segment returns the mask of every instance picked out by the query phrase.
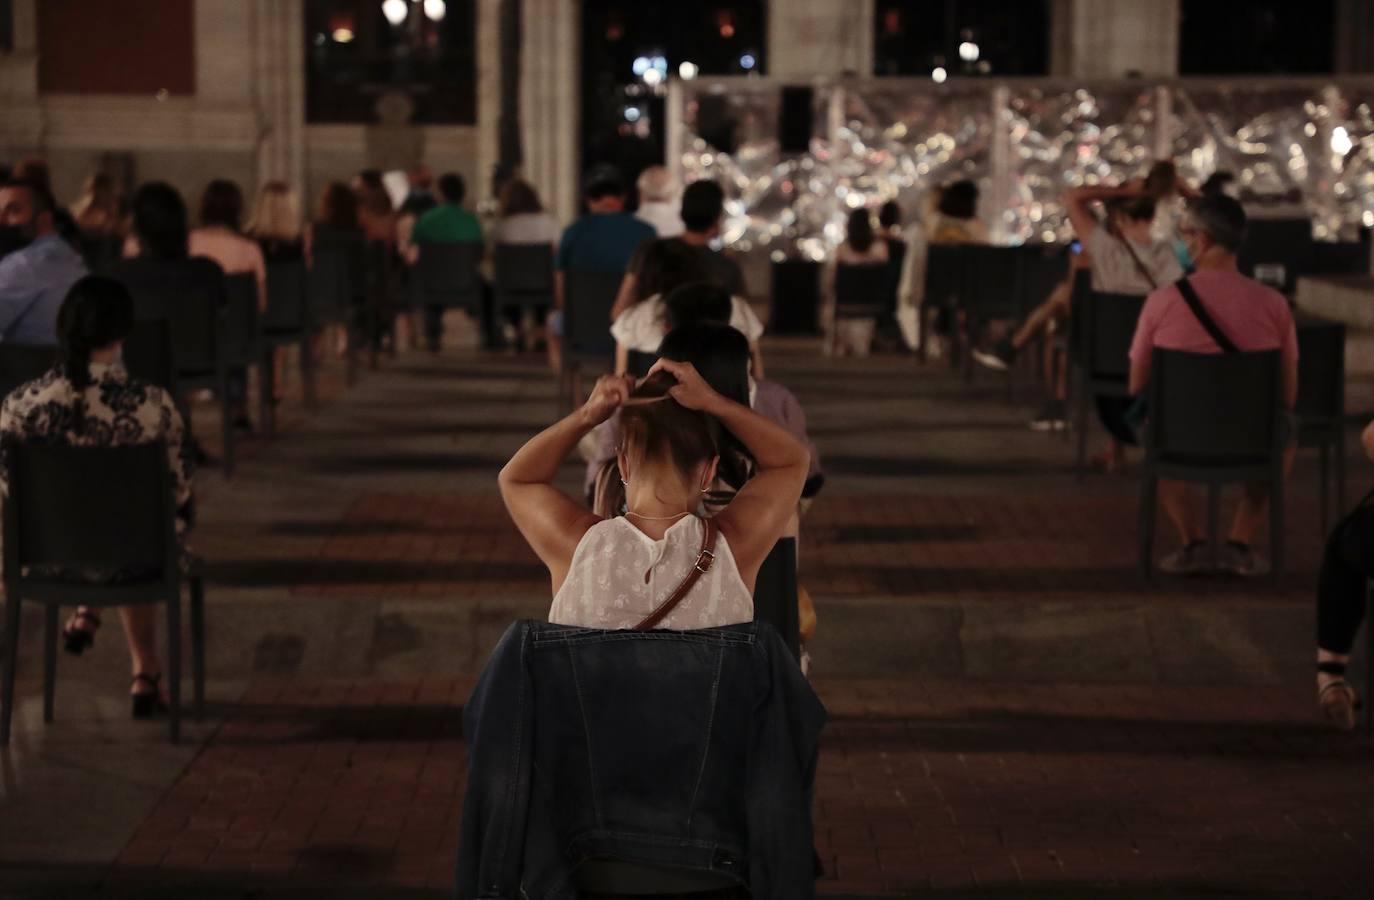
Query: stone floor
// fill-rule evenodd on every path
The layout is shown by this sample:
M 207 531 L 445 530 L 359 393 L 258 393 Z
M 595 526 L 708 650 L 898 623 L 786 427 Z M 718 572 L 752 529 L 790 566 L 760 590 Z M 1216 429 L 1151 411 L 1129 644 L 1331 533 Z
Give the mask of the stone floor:
M 802 576 L 820 611 L 814 681 L 830 712 L 818 779 L 817 844 L 828 871 L 820 890 L 830 896 L 1369 896 L 1359 868 L 1374 837 L 1374 783 L 1364 771 L 1372 740 L 1328 733 L 1313 722 L 1310 681 L 1311 590 L 1320 543 L 1313 460 L 1302 458 L 1288 492 L 1290 573 L 1278 586 L 1211 579 L 1144 584 L 1134 576 L 1135 479 L 1072 476 L 1072 443 L 1023 429 L 1031 398 L 1008 406 L 999 378 L 973 384 L 899 360 L 818 361 L 804 344 L 768 346 L 770 372 L 801 396 L 830 480 L 804 525 Z M 460 708 L 488 650 L 512 618 L 546 612 L 548 582 L 499 507 L 494 471 L 554 410 L 552 383 L 534 360 L 456 353 L 391 360 L 346 391 L 337 367 L 326 372 L 321 409 L 308 415 L 291 399 L 277 440 L 249 440 L 234 480 L 203 472 L 196 549 L 210 561 L 210 715 L 173 748 L 160 727 L 127 722 L 120 637 L 108 627 L 89 656 L 60 660 L 57 723 L 41 725 L 36 682 L 25 676 L 13 745 L 0 756 L 0 897 L 447 897 L 463 780 Z M 37 671 L 37 620 L 25 619 L 20 671 Z M 1374 384 L 1358 380 L 1350 389 L 1351 411 L 1374 409 Z M 1352 455 L 1352 496 L 1369 473 Z

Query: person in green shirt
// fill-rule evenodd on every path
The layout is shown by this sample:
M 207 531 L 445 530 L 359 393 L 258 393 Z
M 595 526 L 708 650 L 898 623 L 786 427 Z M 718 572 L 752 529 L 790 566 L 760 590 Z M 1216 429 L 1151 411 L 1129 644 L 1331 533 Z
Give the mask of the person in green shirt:
M 447 173 L 440 176 L 437 185 L 440 202 L 438 206 L 424 213 L 416 221 L 410 234 L 413 244 L 467 242 L 481 244 L 483 240 L 481 225 L 477 217 L 461 205 L 466 193 L 465 180 L 457 173 Z M 443 306 L 427 305 L 424 310 L 426 339 L 431 350 L 438 350 L 443 327 Z M 489 348 L 493 347 L 495 326 L 489 305 L 488 291 L 484 290 L 482 317 L 483 344 Z

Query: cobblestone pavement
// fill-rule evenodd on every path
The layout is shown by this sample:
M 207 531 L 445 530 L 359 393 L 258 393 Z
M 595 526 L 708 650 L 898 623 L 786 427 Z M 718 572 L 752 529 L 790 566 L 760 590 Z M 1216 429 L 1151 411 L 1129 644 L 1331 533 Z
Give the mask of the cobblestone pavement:
M 899 360 L 819 361 L 794 346 L 771 346 L 769 373 L 795 389 L 806 407 L 830 480 L 803 526 L 802 578 L 821 610 L 815 682 L 830 712 L 817 789 L 817 845 L 827 868 L 823 894 L 865 896 L 931 891 L 939 897 L 1248 896 L 1371 896 L 1359 868 L 1374 840 L 1374 782 L 1365 771 L 1371 739 L 1331 734 L 1314 724 L 1309 665 L 1311 590 L 1320 543 L 1314 460 L 1304 455 L 1288 488 L 1290 573 L 1280 586 L 1213 579 L 1145 584 L 1135 578 L 1135 478 L 1073 478 L 1071 443 L 1024 430 L 1025 406 L 1007 405 L 999 379 L 968 385 Z M 15 746 L 0 759 L 0 897 L 447 897 L 464 779 L 461 707 L 486 651 L 512 617 L 546 609 L 548 581 L 505 517 L 494 489 L 495 469 L 554 411 L 551 381 L 535 361 L 449 354 L 391 360 L 346 391 L 336 365 L 325 374 L 322 410 L 309 416 L 288 402 L 279 439 L 247 439 L 236 479 L 204 473 L 196 549 L 210 561 L 212 716 L 183 749 L 166 748 L 160 731 L 122 722 L 119 638 L 103 633 L 90 657 L 61 663 L 58 723 L 44 730 L 36 714 L 36 682 L 25 676 Z M 36 631 L 26 626 L 20 664 L 37 670 Z M 1352 410 L 1374 407 L 1368 382 L 1350 388 Z M 1352 462 L 1352 495 L 1369 473 Z M 218 446 L 206 414 L 205 445 Z

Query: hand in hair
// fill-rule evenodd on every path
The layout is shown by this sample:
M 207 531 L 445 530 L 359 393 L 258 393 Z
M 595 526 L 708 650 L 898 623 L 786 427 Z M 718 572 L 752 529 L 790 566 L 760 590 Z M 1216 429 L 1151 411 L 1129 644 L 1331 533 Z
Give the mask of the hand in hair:
M 722 400 L 721 396 L 706 382 L 691 363 L 663 359 L 659 359 L 649 372 L 650 377 L 661 371 L 671 374 L 677 381 L 677 385 L 669 390 L 669 395 L 680 405 L 689 409 L 712 413 Z
M 634 377 L 607 375 L 599 378 L 590 396 L 579 411 L 584 427 L 593 428 L 608 420 L 628 399 L 635 386 Z

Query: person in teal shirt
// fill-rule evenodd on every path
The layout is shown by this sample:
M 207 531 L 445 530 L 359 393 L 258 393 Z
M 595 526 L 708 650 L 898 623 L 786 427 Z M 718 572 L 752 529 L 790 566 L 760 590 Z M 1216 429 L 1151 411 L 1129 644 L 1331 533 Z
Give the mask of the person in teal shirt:
M 464 178 L 456 173 L 445 173 L 437 181 L 440 204 L 421 215 L 416 221 L 411 234 L 411 241 L 416 244 L 429 243 L 482 243 L 483 239 L 480 222 L 474 214 L 462 206 L 466 191 Z M 438 351 L 443 327 L 443 307 L 436 305 L 426 305 L 424 312 L 426 338 L 431 351 Z M 490 306 L 492 301 L 488 287 L 483 284 L 482 321 L 483 345 L 492 350 L 498 341 L 498 332 Z

